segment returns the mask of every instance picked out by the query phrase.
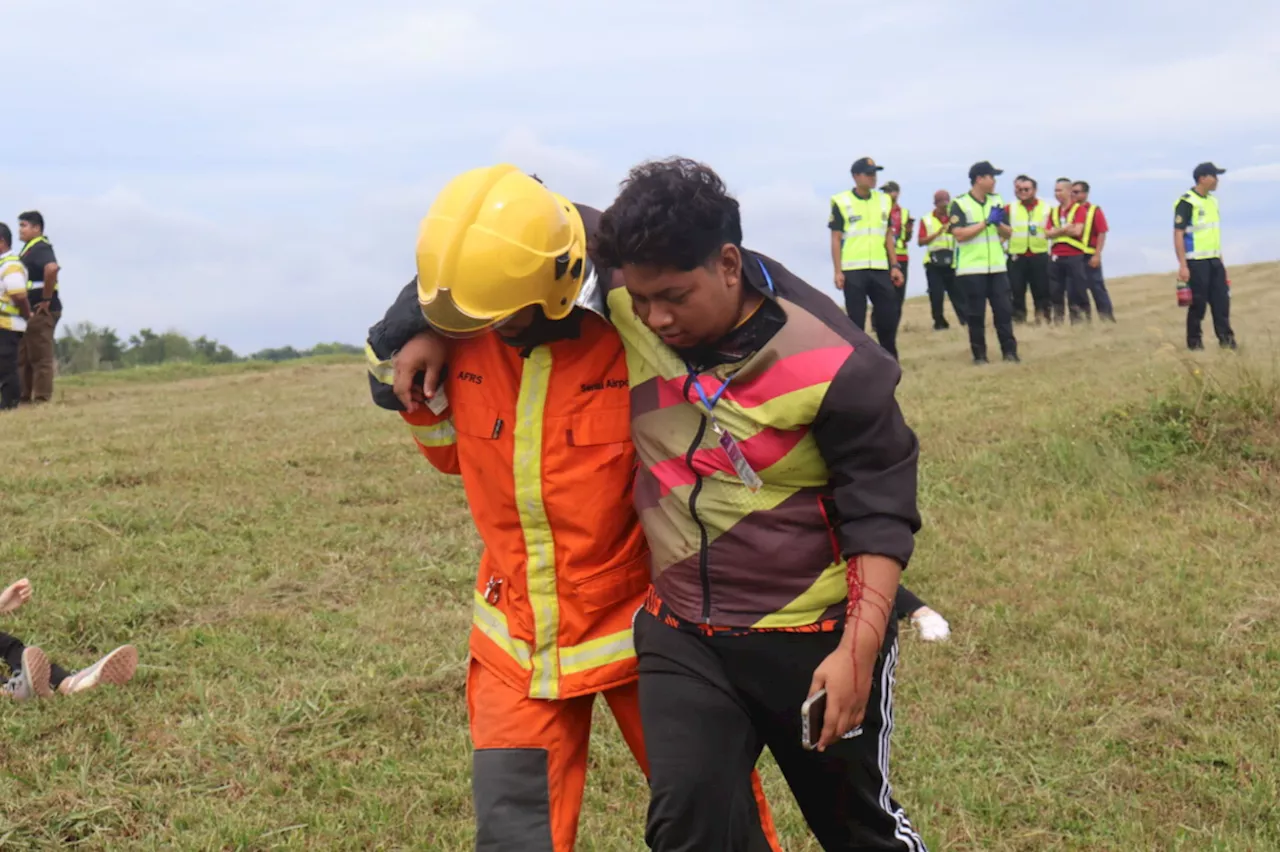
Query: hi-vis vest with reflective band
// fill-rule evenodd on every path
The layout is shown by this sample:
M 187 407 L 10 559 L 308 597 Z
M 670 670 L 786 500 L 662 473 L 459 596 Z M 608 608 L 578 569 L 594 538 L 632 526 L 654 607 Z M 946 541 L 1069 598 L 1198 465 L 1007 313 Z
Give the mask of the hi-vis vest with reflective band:
M 900 229 L 895 245 L 896 256 L 900 259 L 905 258 L 909 255 L 908 246 L 911 235 L 907 226 L 910 216 L 909 210 L 903 206 L 899 205 Z
M 1094 220 L 1097 208 L 1089 204 L 1083 231 L 1080 239 L 1073 238 L 1065 235 L 1057 237 L 1052 240 L 1053 244 L 1064 244 L 1075 248 L 1086 254 L 1096 254 L 1096 250 L 1088 245 L 1092 234 Z M 1050 212 L 1052 226 L 1056 229 L 1062 227 L 1061 210 L 1059 206 L 1054 205 Z M 1069 224 L 1074 222 L 1079 203 L 1075 203 L 1069 208 L 1066 218 L 1066 223 Z
M 893 202 L 888 195 L 878 190 L 872 190 L 869 199 L 861 199 L 851 190 L 832 196 L 832 200 L 839 208 L 844 218 L 844 238 L 842 246 L 841 265 L 843 270 L 877 269 L 888 270 L 890 265 L 886 252 L 886 237 Z
M 1010 205 L 1010 225 L 1012 232 L 1009 241 L 1009 253 L 1014 256 L 1020 256 L 1030 252 L 1037 254 L 1048 253 L 1050 244 L 1045 234 L 1045 224 L 1050 214 L 1050 205 L 1042 199 L 1038 199 L 1034 209 L 1029 211 L 1019 200 Z
M 996 225 L 987 225 L 970 240 L 964 241 L 957 240 L 956 275 L 1002 273 L 1007 267 L 1006 257 Z M 970 193 L 966 193 L 957 200 L 966 217 L 965 226 L 986 221 L 992 208 L 1003 206 L 1004 202 L 997 194 L 988 195 L 984 203 L 979 204 Z
M 1185 224 L 1184 239 L 1185 255 L 1188 260 L 1221 258 L 1220 221 L 1218 199 L 1213 196 L 1202 196 L 1193 190 L 1181 196 L 1175 204 L 1175 210 L 1179 202 L 1186 200 L 1192 207 L 1192 221 Z
M 562 699 L 607 689 L 637 677 L 631 619 L 642 603 L 649 584 L 649 555 L 632 500 L 635 454 L 630 438 L 630 406 L 626 360 L 618 333 L 599 315 L 584 314 L 579 338 L 536 346 L 526 358 L 493 333 L 450 343 L 449 373 L 444 385 L 450 408 L 438 416 L 425 409 L 415 414 L 402 413 L 427 460 L 446 473 L 460 473 L 470 510 L 485 547 L 475 587 L 470 651 L 475 658 L 514 688 L 536 699 Z
M 633 311 L 631 299 L 616 275 L 607 297 L 611 315 L 625 342 L 632 384 L 632 435 L 640 462 L 634 498 L 651 549 L 655 590 L 681 619 L 730 627 L 799 627 L 843 615 L 848 592 L 844 564 L 827 525 L 820 498 L 829 493 L 830 473 L 809 430 L 832 380 L 854 348 L 816 316 L 784 298 L 777 302 L 787 314 L 786 325 L 760 350 L 740 363 L 719 366 L 699 376 L 708 399 L 734 374 L 713 410 L 715 419 L 731 436 L 764 485 L 754 493 L 741 481 L 712 427 L 684 362 L 645 327 Z M 744 261 L 758 277 L 757 255 L 744 250 Z
M 946 251 L 952 252 L 951 259 L 944 262 L 948 266 L 953 264 L 956 245 L 955 238 L 949 233 L 943 233 L 924 247 L 929 257 L 929 263 L 935 263 L 933 257 L 936 253 Z M 932 210 L 925 217 L 924 222 L 927 237 L 938 233 L 947 223 L 938 219 L 936 210 Z
M 0 257 L 0 328 L 15 331 L 25 331 L 26 323 L 17 307 L 12 300 L 8 287 L 3 283 L 5 278 L 12 274 L 21 274 L 25 288 L 27 284 L 27 277 L 26 268 L 17 254 L 8 253 Z
M 24 258 L 31 248 L 41 243 L 48 243 L 48 238 L 42 235 L 31 240 L 24 245 L 19 257 Z M 27 289 L 43 289 L 43 280 L 35 281 L 29 279 L 27 283 Z M 51 294 L 45 294 L 45 298 L 51 298 Z

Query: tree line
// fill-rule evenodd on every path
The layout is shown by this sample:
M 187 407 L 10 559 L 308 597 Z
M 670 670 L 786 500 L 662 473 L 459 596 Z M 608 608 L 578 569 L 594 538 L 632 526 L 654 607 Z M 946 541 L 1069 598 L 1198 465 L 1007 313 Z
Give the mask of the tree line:
M 214 364 L 250 360 L 283 361 L 319 355 L 360 354 L 364 350 L 354 345 L 339 343 L 321 343 L 309 349 L 298 350 L 291 346 L 264 349 L 246 356 L 239 355 L 226 345 L 205 336 L 191 339 L 176 331 L 158 333 L 145 328 L 123 340 L 114 328 L 96 326 L 87 321 L 66 328 L 55 343 L 60 373 L 70 374 L 176 362 Z

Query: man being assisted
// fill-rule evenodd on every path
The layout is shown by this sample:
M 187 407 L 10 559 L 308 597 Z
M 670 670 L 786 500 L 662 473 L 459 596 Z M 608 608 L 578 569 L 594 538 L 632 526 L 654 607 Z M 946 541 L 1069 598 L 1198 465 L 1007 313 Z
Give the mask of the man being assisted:
M 649 552 L 630 497 L 636 456 L 630 438 L 627 364 L 618 334 L 604 317 L 601 271 L 586 251 L 599 212 L 568 202 L 509 164 L 462 173 L 440 192 L 423 222 L 417 246 L 418 275 L 368 336 L 373 396 L 380 406 L 401 411 L 425 457 L 444 473 L 459 474 L 485 548 L 474 593 L 467 699 L 472 739 L 477 850 L 488 852 L 570 852 L 575 844 L 595 697 L 603 695 L 640 766 L 648 773 L 640 718 L 632 621 L 649 585 Z M 779 848 L 751 766 L 742 771 L 734 793 L 732 846 L 716 847 L 751 852 Z M 401 374 L 399 399 L 393 389 L 391 357 L 399 351 L 398 363 L 450 363 L 447 377 L 430 402 L 409 390 L 412 373 Z M 438 334 L 425 334 L 428 319 Z
M 598 263 L 620 270 L 608 283 L 609 313 L 626 346 L 632 391 L 632 435 L 640 464 L 634 496 L 652 553 L 654 587 L 635 623 L 641 706 L 651 771 L 651 800 L 646 839 L 659 852 L 725 849 L 734 787 L 767 745 L 781 769 L 812 831 L 825 850 L 924 850 L 923 842 L 890 792 L 888 776 L 893 680 L 899 645 L 891 606 L 921 523 L 916 504 L 918 444 L 894 397 L 901 372 L 892 355 L 874 344 L 831 301 L 772 259 L 743 248 L 739 207 L 714 171 L 688 159 L 675 159 L 636 166 L 601 221 L 594 249 Z M 808 749 L 803 741 L 802 704 L 825 690 L 825 713 Z

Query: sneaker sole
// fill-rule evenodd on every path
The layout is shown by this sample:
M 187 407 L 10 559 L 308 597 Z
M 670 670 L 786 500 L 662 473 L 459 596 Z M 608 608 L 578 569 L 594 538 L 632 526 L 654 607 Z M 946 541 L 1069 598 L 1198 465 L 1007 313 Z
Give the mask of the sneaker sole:
M 22 669 L 36 697 L 47 698 L 54 694 L 50 683 L 50 663 L 47 657 L 39 647 L 26 647 L 22 655 Z
M 101 684 L 122 685 L 128 682 L 133 676 L 136 670 L 139 654 L 133 645 L 125 645 L 111 652 L 96 664 L 94 674 L 76 683 L 72 694 L 87 690 Z

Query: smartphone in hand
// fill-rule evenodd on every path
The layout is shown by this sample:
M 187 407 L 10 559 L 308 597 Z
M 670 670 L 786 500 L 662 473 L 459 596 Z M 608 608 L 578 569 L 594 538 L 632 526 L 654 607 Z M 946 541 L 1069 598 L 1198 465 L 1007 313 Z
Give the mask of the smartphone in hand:
M 822 733 L 827 701 L 827 694 L 825 688 L 821 688 L 801 705 L 802 739 L 802 746 L 807 750 L 816 750 Z M 858 725 L 853 729 L 842 734 L 839 739 L 851 739 L 861 735 L 863 731 L 862 725 Z
M 815 750 L 821 737 L 824 720 L 827 698 L 826 689 L 819 689 L 801 705 L 802 727 L 802 746 L 807 750 Z

